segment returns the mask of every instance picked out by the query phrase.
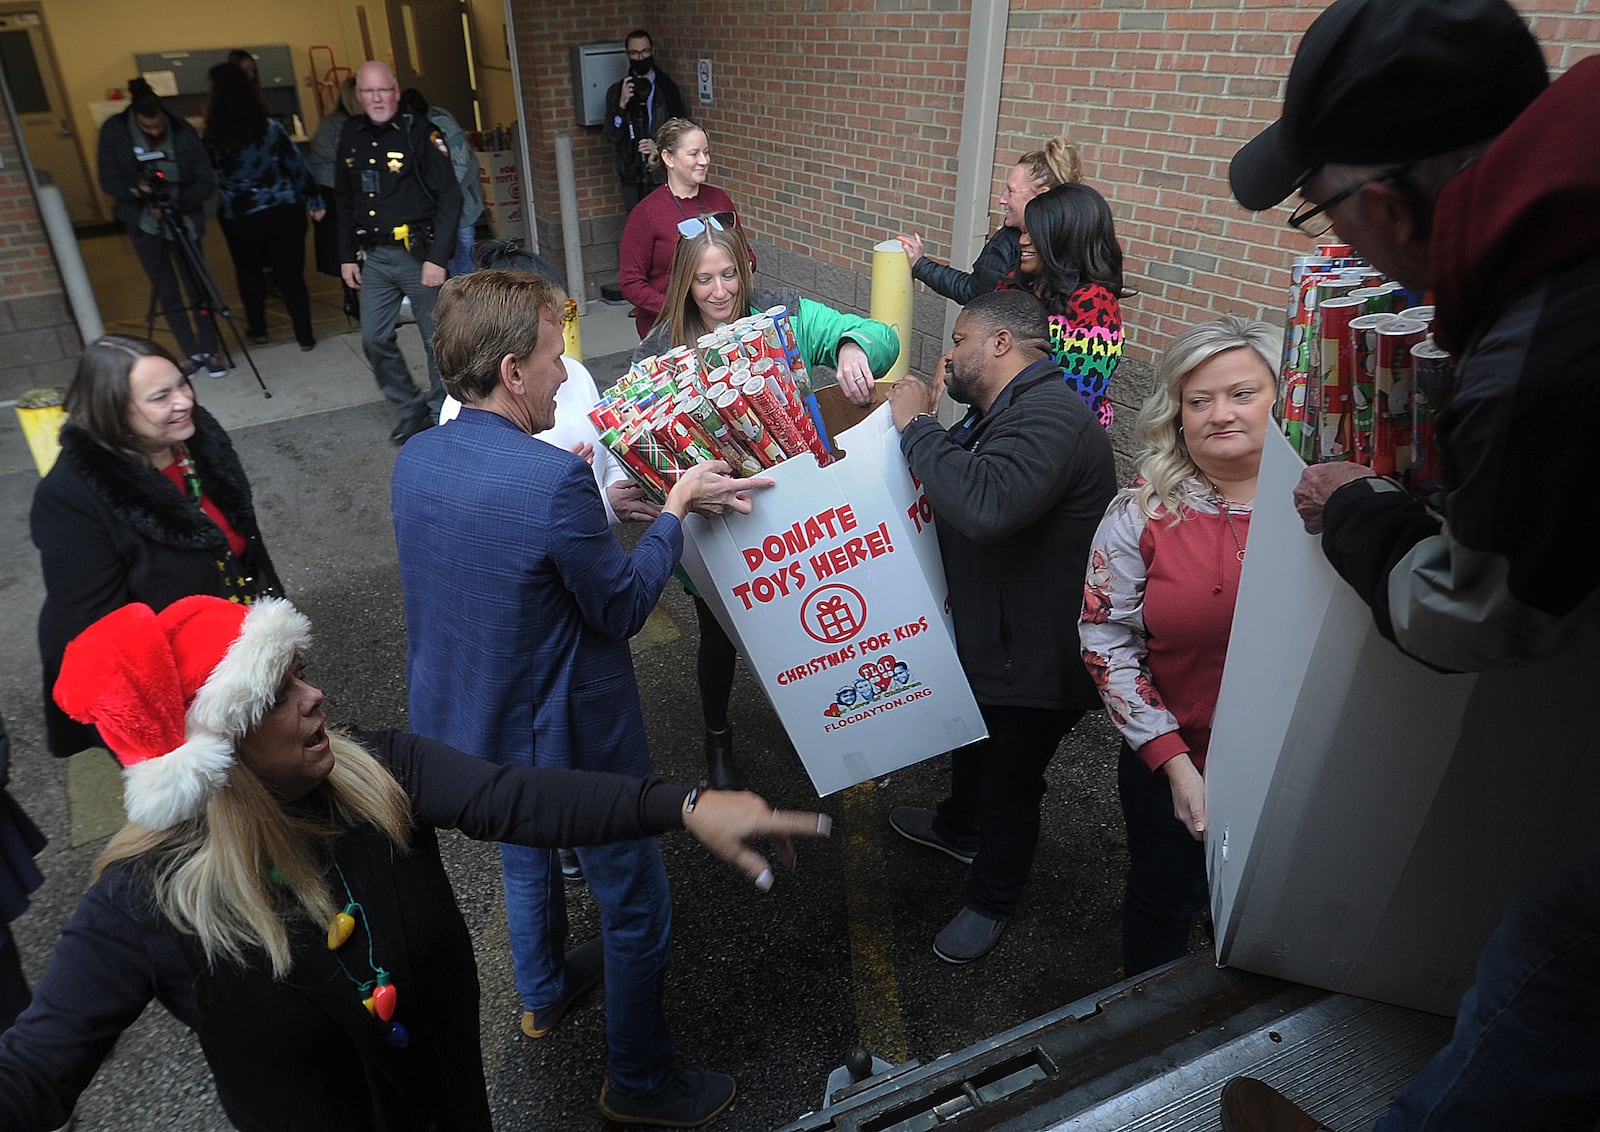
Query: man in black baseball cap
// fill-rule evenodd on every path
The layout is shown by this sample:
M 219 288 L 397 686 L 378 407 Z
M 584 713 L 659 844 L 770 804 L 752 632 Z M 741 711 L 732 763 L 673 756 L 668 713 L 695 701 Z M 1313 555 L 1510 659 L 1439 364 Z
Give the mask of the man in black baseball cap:
M 1326 164 L 1366 165 L 1410 162 L 1442 154 L 1499 134 L 1547 86 L 1547 71 L 1540 47 L 1514 9 L 1502 0 L 1337 0 L 1318 17 L 1303 37 L 1287 81 L 1281 117 L 1239 151 L 1230 164 L 1230 185 L 1239 202 L 1253 211 L 1276 206 Z
M 1591 482 L 1595 463 L 1573 422 L 1600 420 L 1600 56 L 1588 57 L 1551 84 L 1538 42 L 1506 0 L 1336 0 L 1308 28 L 1289 72 L 1281 118 L 1240 150 L 1229 168 L 1234 196 L 1252 211 L 1273 207 L 1297 190 L 1303 201 L 1287 222 L 1310 237 L 1332 230 L 1387 274 L 1435 294 L 1434 339 L 1456 357 L 1455 386 L 1435 425 L 1446 483 L 1440 515 L 1398 485 L 1350 462 L 1311 466 L 1294 491 L 1296 509 L 1338 573 L 1369 605 L 1378 631 L 1420 662 L 1447 672 L 1539 664 L 1554 685 L 1582 670 L 1600 645 L 1600 556 L 1580 550 L 1571 487 Z M 1486 944 L 1451 1041 L 1397 1098 L 1377 1130 L 1594 1128 L 1600 1107 L 1600 853 L 1592 847 L 1524 888 Z M 1324 1127 L 1261 1081 L 1236 1077 L 1222 1092 L 1222 1125 L 1230 1132 L 1313 1132 Z M 1532 750 L 1506 757 L 1548 761 L 1587 757 L 1587 751 Z M 1577 713 L 1582 706 L 1554 694 L 1540 713 Z

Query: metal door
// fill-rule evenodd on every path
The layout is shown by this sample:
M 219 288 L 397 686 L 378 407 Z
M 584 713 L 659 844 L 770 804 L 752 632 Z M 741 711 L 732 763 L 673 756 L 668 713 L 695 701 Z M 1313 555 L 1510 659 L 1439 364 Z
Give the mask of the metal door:
M 13 105 L 34 169 L 61 188 L 72 223 L 79 225 L 94 223 L 103 218 L 99 194 L 93 183 L 72 124 L 69 107 L 48 43 L 41 9 L 7 5 L 0 9 L 0 67 L 4 72 Z
M 464 5 L 458 0 L 386 0 L 396 75 L 402 88 L 417 87 L 430 104 L 445 107 L 468 131 L 474 127 L 473 96 L 465 39 Z

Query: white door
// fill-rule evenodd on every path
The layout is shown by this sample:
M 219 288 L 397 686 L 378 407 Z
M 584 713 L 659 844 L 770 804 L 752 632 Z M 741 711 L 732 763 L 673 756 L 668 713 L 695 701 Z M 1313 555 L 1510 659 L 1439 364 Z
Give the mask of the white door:
M 41 9 L 6 5 L 0 11 L 0 64 L 34 169 L 61 188 L 71 220 L 78 225 L 94 223 L 103 219 L 99 192 L 90 179 L 84 153 L 75 135 L 65 95 L 48 46 Z

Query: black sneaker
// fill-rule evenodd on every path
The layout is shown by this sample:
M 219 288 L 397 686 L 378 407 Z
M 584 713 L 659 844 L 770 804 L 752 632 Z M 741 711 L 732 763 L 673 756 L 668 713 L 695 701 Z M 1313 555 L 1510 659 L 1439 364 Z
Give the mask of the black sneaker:
M 992 918 L 964 906 L 943 930 L 939 932 L 933 943 L 933 949 L 937 957 L 949 963 L 959 965 L 969 963 L 983 957 L 996 945 L 1008 922 L 1007 918 Z
M 891 809 L 888 820 L 894 831 L 908 840 L 937 850 L 964 864 L 971 865 L 978 851 L 978 837 L 974 835 L 945 836 L 937 829 L 934 810 L 919 807 L 899 806 Z
M 391 443 L 402 445 L 413 436 L 431 427 L 434 423 L 434 417 L 425 408 L 400 418 L 390 436 Z
M 604 972 L 603 940 L 596 938 L 568 951 L 565 956 L 565 994 L 556 1004 L 543 1012 L 524 1011 L 521 1020 L 521 1030 L 528 1038 L 537 1039 L 547 1036 L 564 1017 L 570 1008 L 601 982 Z
M 598 1105 L 603 1116 L 614 1123 L 682 1128 L 697 1127 L 710 1121 L 725 1111 L 732 1103 L 736 1094 L 735 1080 L 726 1074 L 677 1068 L 673 1070 L 664 1086 L 645 1098 L 627 1096 L 611 1089 L 609 1080 L 603 1083 Z

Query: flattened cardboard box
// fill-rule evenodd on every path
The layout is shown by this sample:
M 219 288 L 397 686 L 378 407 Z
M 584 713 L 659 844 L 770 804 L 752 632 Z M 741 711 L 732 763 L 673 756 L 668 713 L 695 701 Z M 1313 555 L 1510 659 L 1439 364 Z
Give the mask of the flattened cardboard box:
M 821 796 L 981 739 L 987 734 L 956 654 L 945 581 L 930 509 L 903 458 L 881 389 L 874 395 L 879 407 L 851 428 L 849 407 L 831 387 L 818 393 L 827 427 L 845 456 L 823 469 L 809 455 L 793 458 L 767 472 L 778 486 L 756 494 L 752 513 L 709 520 L 692 514 L 687 525 L 683 566 L 755 672 Z
M 1477 956 L 1516 891 L 1600 838 L 1592 801 L 1600 792 L 1600 750 L 1587 699 L 1600 684 L 1600 650 L 1592 640 L 1535 665 L 1480 674 L 1441 674 L 1408 657 L 1374 630 L 1370 610 L 1335 573 L 1294 512 L 1290 494 L 1304 466 L 1281 435 L 1273 435 L 1263 459 L 1244 572 L 1207 765 L 1208 855 L 1217 956 L 1219 963 L 1395 1004 L 1453 1016 L 1474 975 Z

